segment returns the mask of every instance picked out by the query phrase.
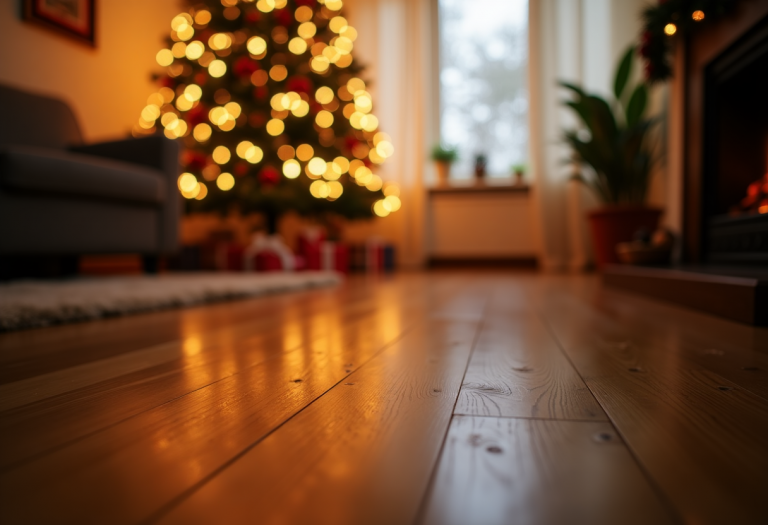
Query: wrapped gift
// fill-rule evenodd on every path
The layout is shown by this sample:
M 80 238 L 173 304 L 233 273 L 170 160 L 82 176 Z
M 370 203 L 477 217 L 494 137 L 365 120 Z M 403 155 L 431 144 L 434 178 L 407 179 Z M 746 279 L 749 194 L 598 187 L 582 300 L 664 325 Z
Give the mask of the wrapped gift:
M 257 234 L 253 239 L 250 245 L 243 250 L 241 260 L 244 271 L 295 271 L 297 268 L 296 259 L 289 247 L 285 244 L 280 235 L 271 235 Z
M 303 258 L 306 269 L 313 270 L 318 270 L 322 269 L 321 250 L 322 245 L 325 240 L 325 233 L 320 227 L 311 227 L 305 229 L 300 235 L 298 241 L 298 254 Z
M 350 256 L 351 262 L 351 267 L 353 270 L 374 272 L 379 271 L 390 271 L 394 270 L 395 262 L 395 251 L 393 246 L 385 243 L 377 239 L 371 239 L 367 243 L 360 245 L 356 245 L 352 247 Z
M 254 256 L 253 261 L 255 266 L 255 270 L 260 272 L 279 271 L 283 271 L 283 266 L 281 258 L 275 253 L 271 251 L 262 251 Z
M 343 244 L 332 242 L 322 242 L 320 249 L 320 269 L 336 271 L 343 273 L 348 273 L 350 268 L 349 263 L 349 247 Z
M 214 248 L 215 258 L 214 262 L 216 270 L 225 271 L 243 271 L 244 267 L 243 262 L 243 256 L 245 249 L 243 246 L 237 243 L 217 243 Z

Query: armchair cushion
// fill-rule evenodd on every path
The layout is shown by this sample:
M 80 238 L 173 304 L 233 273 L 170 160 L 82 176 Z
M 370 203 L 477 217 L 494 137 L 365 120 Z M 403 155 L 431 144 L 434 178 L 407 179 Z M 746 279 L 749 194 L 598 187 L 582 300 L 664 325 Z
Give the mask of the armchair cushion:
M 140 204 L 158 204 L 164 202 L 167 197 L 167 180 L 162 171 L 144 166 L 108 159 L 53 149 L 28 146 L 3 146 L 0 150 L 0 184 L 7 188 L 32 192 L 42 192 L 125 201 Z

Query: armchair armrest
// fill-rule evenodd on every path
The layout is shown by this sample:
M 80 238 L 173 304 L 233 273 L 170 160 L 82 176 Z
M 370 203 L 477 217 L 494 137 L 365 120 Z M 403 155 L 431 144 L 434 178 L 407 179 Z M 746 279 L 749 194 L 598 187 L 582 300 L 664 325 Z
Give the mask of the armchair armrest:
M 161 215 L 159 253 L 170 253 L 176 251 L 179 245 L 179 226 L 181 211 L 181 202 L 179 193 L 176 188 L 179 171 L 179 144 L 175 141 L 171 140 L 159 135 L 153 136 L 69 147 L 70 151 L 90 155 L 118 160 L 151 167 L 161 170 L 165 174 L 167 186 L 166 198 Z
M 159 135 L 148 136 L 150 137 L 135 138 L 84 145 L 73 146 L 68 149 L 74 152 L 113 159 L 147 166 L 165 171 L 172 168 L 174 179 L 178 176 L 178 166 L 179 148 L 176 142 Z

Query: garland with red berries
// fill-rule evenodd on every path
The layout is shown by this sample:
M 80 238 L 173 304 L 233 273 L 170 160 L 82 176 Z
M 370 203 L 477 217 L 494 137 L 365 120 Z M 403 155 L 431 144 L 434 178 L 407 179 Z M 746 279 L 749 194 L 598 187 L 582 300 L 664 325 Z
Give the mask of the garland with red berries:
M 645 77 L 650 82 L 664 81 L 671 76 L 671 69 L 670 60 L 671 48 L 675 38 L 722 16 L 734 6 L 736 0 L 660 0 L 657 5 L 646 8 L 643 13 L 644 26 L 638 51 L 645 61 Z

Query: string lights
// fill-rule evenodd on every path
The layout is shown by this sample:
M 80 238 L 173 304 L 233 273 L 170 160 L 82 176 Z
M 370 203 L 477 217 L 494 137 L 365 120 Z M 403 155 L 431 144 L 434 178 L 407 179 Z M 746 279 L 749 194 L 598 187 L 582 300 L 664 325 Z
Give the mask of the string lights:
M 184 173 L 178 177 L 179 192 L 190 201 L 207 201 L 211 207 L 225 207 L 234 202 L 255 205 L 269 198 L 287 208 L 307 207 L 302 195 L 325 201 L 338 201 L 333 209 L 346 216 L 363 215 L 363 209 L 382 218 L 401 209 L 400 190 L 395 184 L 385 183 L 375 171 L 396 153 L 391 137 L 380 130 L 372 96 L 352 55 L 358 34 L 341 12 L 342 0 L 207 0 L 172 18 L 168 46 L 156 53 L 156 63 L 166 71 L 159 79 L 161 87 L 148 98 L 133 132 L 136 137 L 161 132 L 170 139 L 182 141 Z
M 644 25 L 638 50 L 645 61 L 645 76 L 650 82 L 666 80 L 671 74 L 670 51 L 678 35 L 684 34 L 709 21 L 715 20 L 727 13 L 733 6 L 735 0 L 660 0 L 657 4 L 646 8 L 643 13 Z

